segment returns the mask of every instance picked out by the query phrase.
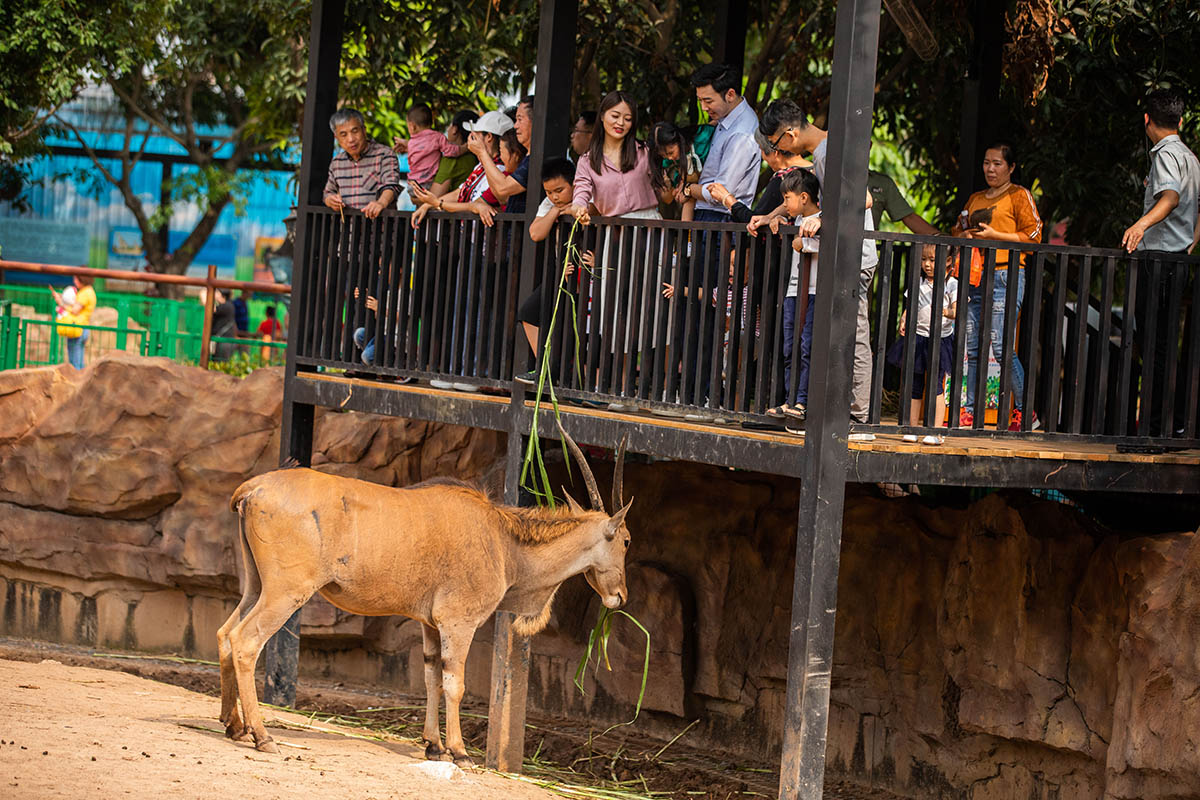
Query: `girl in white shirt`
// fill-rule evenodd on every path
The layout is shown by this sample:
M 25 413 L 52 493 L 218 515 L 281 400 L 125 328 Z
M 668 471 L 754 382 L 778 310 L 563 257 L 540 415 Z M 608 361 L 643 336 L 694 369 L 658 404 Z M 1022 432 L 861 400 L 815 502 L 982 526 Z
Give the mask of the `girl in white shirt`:
M 918 289 L 915 332 L 916 342 L 913 363 L 913 381 L 908 424 L 921 427 L 924 413 L 924 391 L 929 363 L 929 341 L 933 308 L 935 272 L 938 268 L 935 245 L 925 244 L 921 252 L 921 277 Z M 937 389 L 934 418 L 936 427 L 943 427 L 946 407 L 946 399 L 943 387 L 954 358 L 954 324 L 958 283 L 954 277 L 946 277 L 943 286 L 941 336 L 939 345 Z M 899 337 L 887 353 L 888 362 L 902 369 L 907 330 L 907 308 L 900 320 Z M 941 436 L 927 435 L 922 442 L 932 445 L 941 444 L 943 440 Z M 919 438 L 914 434 L 906 434 L 904 441 L 916 442 Z

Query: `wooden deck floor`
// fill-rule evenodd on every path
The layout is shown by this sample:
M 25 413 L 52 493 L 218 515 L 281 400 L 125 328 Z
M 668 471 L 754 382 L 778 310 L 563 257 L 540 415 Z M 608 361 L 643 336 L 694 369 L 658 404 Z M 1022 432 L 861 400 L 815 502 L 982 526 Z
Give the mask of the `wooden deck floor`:
M 861 482 L 887 481 L 977 486 L 1007 486 L 1138 491 L 1200 495 L 1200 449 L 1157 453 L 1123 452 L 1113 445 L 1026 434 L 1018 438 L 947 434 L 941 446 L 904 442 L 898 433 L 877 433 L 874 442 L 849 442 L 849 480 Z M 737 425 L 694 422 L 642 413 L 620 413 L 560 403 L 562 422 L 578 441 L 610 446 L 628 433 L 630 450 L 662 458 L 673 458 L 799 477 L 803 466 L 805 436 L 782 431 L 752 430 Z M 535 410 L 532 400 L 515 406 L 510 397 L 436 389 L 426 385 L 405 385 L 319 373 L 300 373 L 296 400 L 321 406 L 373 412 L 508 431 L 528 431 Z M 554 431 L 553 409 L 543 401 L 538 422 L 542 431 Z

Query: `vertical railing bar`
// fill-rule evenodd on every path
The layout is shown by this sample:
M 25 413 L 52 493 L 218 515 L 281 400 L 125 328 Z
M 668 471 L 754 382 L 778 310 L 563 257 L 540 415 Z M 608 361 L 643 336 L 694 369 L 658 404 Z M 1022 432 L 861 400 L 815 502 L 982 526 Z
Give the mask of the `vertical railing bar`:
M 1125 435 L 1130 431 L 1130 395 L 1134 384 L 1133 357 L 1135 308 L 1138 301 L 1137 290 L 1137 262 L 1131 258 L 1124 259 L 1126 276 L 1126 288 L 1121 320 L 1120 360 L 1118 370 L 1114 434 Z
M 1154 396 L 1155 360 L 1154 355 L 1157 337 L 1158 305 L 1161 299 L 1162 266 L 1160 258 L 1153 257 L 1149 274 L 1149 289 L 1144 303 L 1146 310 L 1146 325 L 1141 335 L 1143 341 L 1142 356 L 1141 383 L 1138 407 L 1138 422 L 1137 431 L 1139 436 L 1148 436 L 1150 432 L 1150 421 L 1153 411 Z
M 1091 416 L 1088 421 L 1087 432 L 1096 435 L 1106 434 L 1105 420 L 1109 387 L 1109 375 L 1113 295 L 1114 291 L 1115 258 L 1108 256 L 1104 260 L 1100 298 L 1096 372 L 1097 386 L 1093 399 Z
M 315 343 L 315 350 L 317 357 L 323 359 L 327 358 L 326 340 L 331 312 L 331 307 L 335 305 L 335 294 L 334 289 L 337 279 L 338 262 L 346 241 L 346 223 L 344 219 L 331 220 L 330 249 L 327 261 L 328 265 L 322 276 L 322 289 L 318 302 L 319 313 L 317 339 Z
M 1001 345 L 1001 378 L 998 390 L 997 431 L 1008 429 L 1013 406 L 1012 397 L 1012 388 L 1014 377 L 1013 365 L 1017 359 L 1015 335 L 1017 315 L 1020 297 L 1017 288 L 1021 282 L 1022 254 L 1014 249 L 1007 249 L 1006 282 L 1003 329 L 1000 333 Z
M 1181 328 L 1187 329 L 1182 324 L 1182 296 L 1185 284 L 1180 279 L 1186 275 L 1186 265 L 1180 263 L 1168 264 L 1164 269 L 1163 282 L 1168 285 L 1168 300 L 1167 323 L 1165 327 L 1167 351 L 1164 368 L 1167 372 L 1163 377 L 1163 391 L 1161 416 L 1163 428 L 1159 434 L 1165 438 L 1170 438 L 1174 436 L 1176 428 L 1174 417 L 1176 386 L 1179 375 L 1180 346 Z
M 1188 439 L 1196 438 L 1197 429 L 1197 415 L 1200 404 L 1200 270 L 1195 269 L 1193 265 L 1180 265 L 1181 269 L 1188 270 L 1193 290 L 1191 308 L 1190 331 L 1187 360 L 1188 364 L 1187 376 L 1187 387 L 1183 438 Z M 1189 329 L 1185 325 L 1185 332 Z
M 1088 398 L 1088 389 L 1086 385 L 1087 363 L 1087 344 L 1089 336 L 1090 298 L 1090 291 L 1092 264 L 1090 256 L 1084 254 L 1076 287 L 1077 330 L 1074 344 L 1075 358 L 1075 371 L 1072 390 L 1074 398 L 1072 404 L 1068 432 L 1077 434 L 1082 432 L 1084 408 Z
M 667 373 L 668 356 L 670 347 L 669 338 L 671 315 L 671 303 L 662 298 L 662 284 L 672 280 L 674 271 L 672 255 L 674 251 L 673 243 L 678 232 L 675 228 L 663 225 L 661 229 L 657 249 L 657 268 L 651 281 L 649 298 L 657 310 L 653 317 L 653 331 L 651 339 L 652 357 L 653 361 L 651 375 L 650 400 L 670 402 L 670 398 L 664 398 L 665 386 L 669 379 Z
M 911 406 L 915 402 L 912 398 L 917 337 L 916 333 L 917 325 L 916 313 L 919 302 L 920 283 L 922 275 L 921 269 L 920 244 L 910 244 L 907 249 L 908 256 L 906 263 L 904 303 L 905 333 L 901 364 L 901 383 L 897 414 L 897 424 L 901 427 L 909 427 L 911 418 Z
M 946 275 L 946 258 L 947 248 L 943 245 L 936 245 L 935 250 L 935 269 L 931 300 L 926 377 L 924 390 L 925 402 L 921 420 L 924 426 L 936 428 L 941 427 L 941 420 L 936 419 L 936 396 L 942 389 L 941 382 L 938 378 L 941 366 L 941 342 L 943 326 L 944 300 Z M 920 246 L 923 260 L 924 246 Z
M 439 216 L 437 220 L 437 236 L 434 242 L 434 270 L 435 290 L 432 299 L 434 318 L 430 330 L 431 349 L 428 370 L 434 373 L 446 372 L 443 366 L 446 353 L 451 346 L 447 331 L 451 314 L 447 307 L 448 299 L 451 294 L 452 264 L 457 259 L 458 251 L 457 227 L 451 218 Z
M 745 387 L 748 371 L 753 355 L 753 335 L 756 320 L 751 310 L 753 299 L 752 273 L 749 250 L 744 240 L 749 238 L 748 234 L 737 233 L 733 235 L 732 249 L 735 261 L 732 304 L 733 310 L 729 336 L 729 350 L 724 392 L 727 407 L 734 411 L 745 411 Z
M 421 371 L 428 371 L 434 351 L 432 342 L 435 337 L 434 323 L 436 314 L 437 272 L 438 254 L 436 250 L 436 233 L 441 223 L 435 219 L 426 222 L 414 231 L 414 240 L 417 245 L 414 263 L 420 263 L 419 273 L 414 276 L 420 286 L 417 298 L 418 309 L 410 323 L 410 336 L 415 334 L 418 346 L 416 368 Z
M 635 242 L 635 251 L 640 253 L 644 252 L 647 262 L 642 274 L 639 306 L 642 310 L 641 323 L 637 339 L 639 347 L 636 353 L 635 373 L 637 377 L 635 397 L 647 401 L 652 395 L 651 390 L 656 370 L 654 324 L 659 306 L 657 302 L 658 294 L 653 290 L 659 279 L 659 264 L 656 244 L 662 231 L 661 223 L 651 221 L 639 232 L 640 248 Z
M 713 332 L 709 344 L 711 356 L 710 371 L 707 382 L 709 389 L 708 407 L 714 409 L 725 408 L 726 398 L 718 394 L 718 390 L 723 390 L 722 371 L 726 369 L 724 344 L 726 335 L 733 336 L 732 321 L 727 317 L 730 309 L 728 278 L 728 268 L 730 252 L 729 235 L 723 231 L 716 231 L 719 241 L 717 269 L 705 272 L 714 276 L 715 306 L 712 310 L 713 318 Z M 705 307 L 709 305 L 710 293 L 706 289 L 704 293 Z M 700 403 L 705 400 L 701 396 Z
M 877 281 L 876 291 L 877 305 L 877 323 L 875 337 L 875 348 L 871 387 L 871 409 L 868 420 L 871 425 L 879 425 L 882 419 L 882 402 L 888 344 L 891 305 L 890 300 L 892 292 L 893 272 L 895 265 L 895 242 L 888 240 L 883 242 L 883 249 L 880 262 L 876 269 Z
M 386 213 L 375 220 L 375 224 L 378 228 L 378 257 L 375 263 L 378 274 L 377 283 L 379 287 L 379 309 L 376 316 L 375 361 L 376 367 L 393 368 L 389 345 L 394 335 L 398 285 L 394 285 L 393 271 L 390 257 L 392 249 L 391 244 L 393 217 L 391 213 Z
M 818 267 L 817 254 L 810 254 L 808 258 L 802 252 L 798 265 L 799 270 L 792 336 L 792 353 L 789 378 L 786 382 L 787 401 L 790 406 L 794 400 L 798 401 L 802 355 L 803 330 L 810 316 L 815 314 L 815 308 L 809 301 L 809 287 L 812 282 L 812 271 Z M 780 240 L 781 263 L 784 253 L 795 252 L 793 242 L 796 237 L 789 233 L 776 238 Z M 805 390 L 805 407 L 808 401 L 806 385 Z
M 957 255 L 958 293 L 956 303 L 954 361 L 951 367 L 951 377 L 950 392 L 948 400 L 949 428 L 954 429 L 959 427 L 965 381 L 966 335 L 967 319 L 969 311 L 971 263 L 973 255 L 973 248 L 959 245 Z
M 988 367 L 988 357 L 992 350 L 991 343 L 992 332 L 991 320 L 994 304 L 994 281 L 996 265 L 996 249 L 989 247 L 984 250 L 984 264 L 983 268 L 980 317 L 978 343 L 977 368 L 975 386 L 975 417 L 973 427 L 977 430 L 983 429 L 986 418 L 987 396 L 986 390 Z M 1001 376 L 1005 365 L 1001 362 Z M 997 429 L 1001 422 L 997 417 Z
M 1027 265 L 1025 310 L 1023 317 L 1026 322 L 1027 357 L 1025 363 L 1025 381 L 1023 403 L 1024 413 L 1022 423 L 1022 431 L 1032 430 L 1036 401 L 1036 385 L 1041 373 L 1041 347 L 1040 328 L 1043 310 L 1043 286 L 1046 255 L 1044 251 L 1038 251 L 1034 256 L 1033 275 L 1029 275 Z
M 304 355 L 312 357 L 319 355 L 317 347 L 319 324 L 319 300 L 325 296 L 320 290 L 324 273 L 327 268 L 327 256 L 329 233 L 332 226 L 331 215 L 310 212 L 310 216 L 315 218 L 317 226 L 316 246 L 313 251 L 311 260 L 306 265 L 310 268 L 305 271 L 305 279 L 308 283 L 308 290 L 305 294 L 306 305 L 302 314 L 304 325 L 302 332 L 302 340 L 304 344 Z
M 700 339 L 700 316 L 698 311 L 699 297 L 703 290 L 703 280 L 697 280 L 696 272 L 700 249 L 705 242 L 707 231 L 691 230 L 683 254 L 685 279 L 676 286 L 675 301 L 677 308 L 677 315 L 683 318 L 683 329 L 678 341 L 682 342 L 680 358 L 680 380 L 679 395 L 680 403 L 687 405 L 697 405 L 696 394 L 700 391 L 699 368 L 697 361 Z M 692 336 L 693 328 L 698 332 Z
M 1061 404 L 1063 372 L 1063 326 L 1065 318 L 1069 256 L 1065 254 L 1059 254 L 1056 263 L 1053 315 L 1054 323 L 1049 375 L 1050 387 L 1049 401 L 1046 410 L 1045 428 L 1049 432 L 1057 432 L 1062 414 Z

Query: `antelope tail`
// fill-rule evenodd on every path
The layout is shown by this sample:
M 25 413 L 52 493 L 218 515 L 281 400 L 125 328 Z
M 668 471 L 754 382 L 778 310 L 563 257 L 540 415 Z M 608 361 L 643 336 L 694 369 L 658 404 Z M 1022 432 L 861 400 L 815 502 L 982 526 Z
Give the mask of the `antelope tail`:
M 246 531 L 246 523 L 243 511 L 250 490 L 247 482 L 241 485 L 235 492 L 231 500 L 231 510 L 238 515 L 238 547 L 243 568 L 239 576 L 239 587 L 243 598 L 252 595 L 257 596 L 261 591 L 261 579 L 253 553 L 249 546 Z M 242 613 L 243 619 L 251 606 L 246 606 Z
M 547 625 L 550 619 L 554 599 L 557 589 L 550 596 L 541 612 L 535 615 L 518 615 L 513 622 L 513 632 L 523 636 L 532 636 L 542 631 Z

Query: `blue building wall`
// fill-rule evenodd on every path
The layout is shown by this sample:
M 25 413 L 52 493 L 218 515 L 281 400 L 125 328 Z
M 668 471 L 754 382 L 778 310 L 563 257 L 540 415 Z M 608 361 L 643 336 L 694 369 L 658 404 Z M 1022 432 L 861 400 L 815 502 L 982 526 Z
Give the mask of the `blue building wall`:
M 55 263 L 67 253 L 82 256 L 66 263 L 86 263 L 92 267 L 137 268 L 145 263 L 138 253 L 141 233 L 119 190 L 107 183 L 90 160 L 81 156 L 54 155 L 31 160 L 26 164 L 31 181 L 24 194 L 27 210 L 0 202 L 0 258 Z M 208 246 L 196 256 L 190 271 L 203 275 L 209 262 L 217 264 L 221 276 L 249 278 L 253 270 L 255 243 L 261 237 L 284 237 L 284 220 L 295 201 L 294 172 L 247 171 L 250 192 L 243 216 L 238 216 L 232 204 L 223 210 Z M 120 149 L 124 142 L 124 121 L 110 95 L 100 88 L 89 89 L 61 113 L 81 133 L 92 148 Z M 144 161 L 133 168 L 132 187 L 148 215 L 154 212 L 159 202 L 163 172 L 163 165 Z M 178 243 L 191 231 L 202 211 L 194 204 L 177 204 L 172 215 L 170 241 Z M 146 152 L 185 155 L 183 148 L 165 136 L 151 135 L 145 145 Z M 47 144 L 78 147 L 79 141 L 66 131 L 49 139 Z M 119 161 L 104 162 L 112 174 L 119 174 Z M 200 135 L 221 136 L 224 130 L 199 130 Z M 176 176 L 194 167 L 174 166 Z M 24 223 L 33 219 L 45 224 L 33 226 Z M 141 147 L 141 137 L 135 137 L 134 148 Z

